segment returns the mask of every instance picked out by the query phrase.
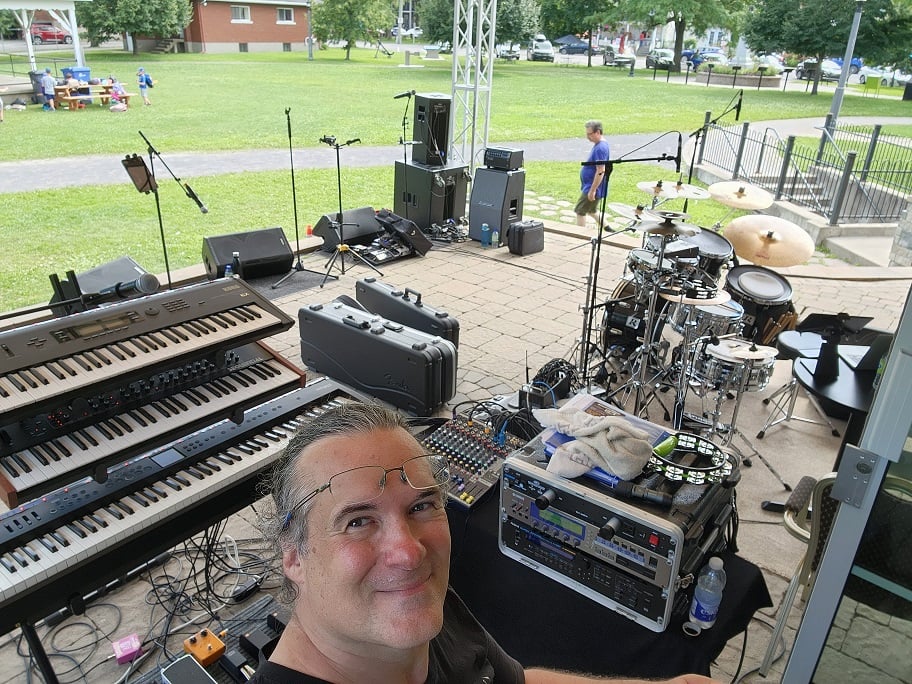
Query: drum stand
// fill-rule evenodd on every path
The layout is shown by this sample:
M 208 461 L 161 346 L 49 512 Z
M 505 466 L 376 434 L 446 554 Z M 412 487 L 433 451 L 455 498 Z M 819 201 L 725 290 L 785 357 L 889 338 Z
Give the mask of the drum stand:
M 736 392 L 735 401 L 730 424 L 724 424 L 718 421 L 721 416 L 721 404 L 730 387 L 721 385 L 718 391 L 714 410 L 711 416 L 711 423 L 706 435 L 710 439 L 714 433 L 722 436 L 722 445 L 728 447 L 737 453 L 743 464 L 748 467 L 752 466 L 751 458 L 745 456 L 741 449 L 733 444 L 734 436 L 739 436 L 750 452 L 750 456 L 756 456 L 776 478 L 786 491 L 792 491 L 792 487 L 786 483 L 769 461 L 759 452 L 741 431 L 737 428 L 736 424 L 743 396 L 746 390 L 755 363 L 755 359 L 744 359 L 741 366 L 741 373 L 740 382 Z

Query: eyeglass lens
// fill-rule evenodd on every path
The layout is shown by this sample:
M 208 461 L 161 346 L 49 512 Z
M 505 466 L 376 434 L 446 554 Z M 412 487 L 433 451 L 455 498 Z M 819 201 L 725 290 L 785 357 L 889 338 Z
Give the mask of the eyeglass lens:
M 434 455 L 429 455 L 408 459 L 399 467 L 386 469 L 381 466 L 364 466 L 341 472 L 333 476 L 329 482 L 331 495 L 337 500 L 356 502 L 367 502 L 379 497 L 383 491 L 388 478 L 398 476 L 413 489 L 420 490 L 439 487 L 448 481 L 449 474 L 445 457 Z

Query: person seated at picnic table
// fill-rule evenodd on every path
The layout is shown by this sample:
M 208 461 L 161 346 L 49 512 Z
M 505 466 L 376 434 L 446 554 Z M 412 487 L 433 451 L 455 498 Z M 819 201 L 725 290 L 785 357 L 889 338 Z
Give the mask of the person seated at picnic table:
M 123 102 L 121 103 L 127 104 L 126 90 L 123 85 L 113 74 L 110 78 L 111 91 L 110 92 L 112 102 L 117 103 Z

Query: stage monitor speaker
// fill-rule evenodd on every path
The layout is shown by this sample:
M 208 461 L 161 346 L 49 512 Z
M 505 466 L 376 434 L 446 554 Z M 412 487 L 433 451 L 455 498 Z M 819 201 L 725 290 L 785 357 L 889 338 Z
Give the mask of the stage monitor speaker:
M 409 162 L 396 161 L 395 165 L 394 186 L 394 212 L 400 216 L 413 222 L 422 230 L 427 231 L 433 223 L 441 224 L 449 219 L 458 220 L 465 216 L 467 189 L 469 175 L 466 165 L 456 165 L 444 167 L 429 167 Z
M 385 230 L 376 220 L 375 210 L 369 206 L 355 209 L 343 210 L 341 231 L 344 244 L 369 244 Z M 330 214 L 323 214 L 313 229 L 313 234 L 323 239 L 322 250 L 331 252 L 339 243 L 339 229 L 333 226 L 338 216 L 338 211 Z
M 203 238 L 202 258 L 209 280 L 224 276 L 226 265 L 233 263 L 233 252 L 238 252 L 241 269 L 237 275 L 245 279 L 253 279 L 266 276 L 287 273 L 292 267 L 294 256 L 282 228 L 276 227 Z
M 507 243 L 507 230 L 511 224 L 522 220 L 525 173 L 524 169 L 512 171 L 504 171 L 486 168 L 477 168 L 472 186 L 469 208 L 469 238 L 481 241 L 481 224 L 487 223 L 492 231 L 498 230 L 500 245 Z
M 415 94 L 413 128 L 413 135 L 416 143 L 412 146 L 412 161 L 421 164 L 432 166 L 446 166 L 450 137 L 450 129 L 451 97 L 444 93 Z
M 148 272 L 131 258 L 127 256 L 122 257 L 81 273 L 76 274 L 76 283 L 72 283 L 66 279 L 60 280 L 60 292 L 53 294 L 49 303 L 53 304 L 60 301 L 78 298 L 82 294 L 97 293 L 122 283 L 130 283 L 136 281 Z M 84 309 L 79 306 L 71 306 L 68 311 L 65 307 L 51 307 L 55 316 L 62 316 Z
M 406 219 L 395 214 L 386 209 L 381 209 L 377 214 L 378 221 L 392 234 L 397 236 L 416 252 L 422 257 L 432 248 L 432 244 L 429 240 L 413 221 Z

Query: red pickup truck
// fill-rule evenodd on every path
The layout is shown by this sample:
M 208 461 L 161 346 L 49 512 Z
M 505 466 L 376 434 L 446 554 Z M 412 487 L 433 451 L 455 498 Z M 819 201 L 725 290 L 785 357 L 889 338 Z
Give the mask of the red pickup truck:
M 70 34 L 49 23 L 33 23 L 30 30 L 32 44 L 38 45 L 45 43 L 62 43 L 71 44 L 73 40 Z

